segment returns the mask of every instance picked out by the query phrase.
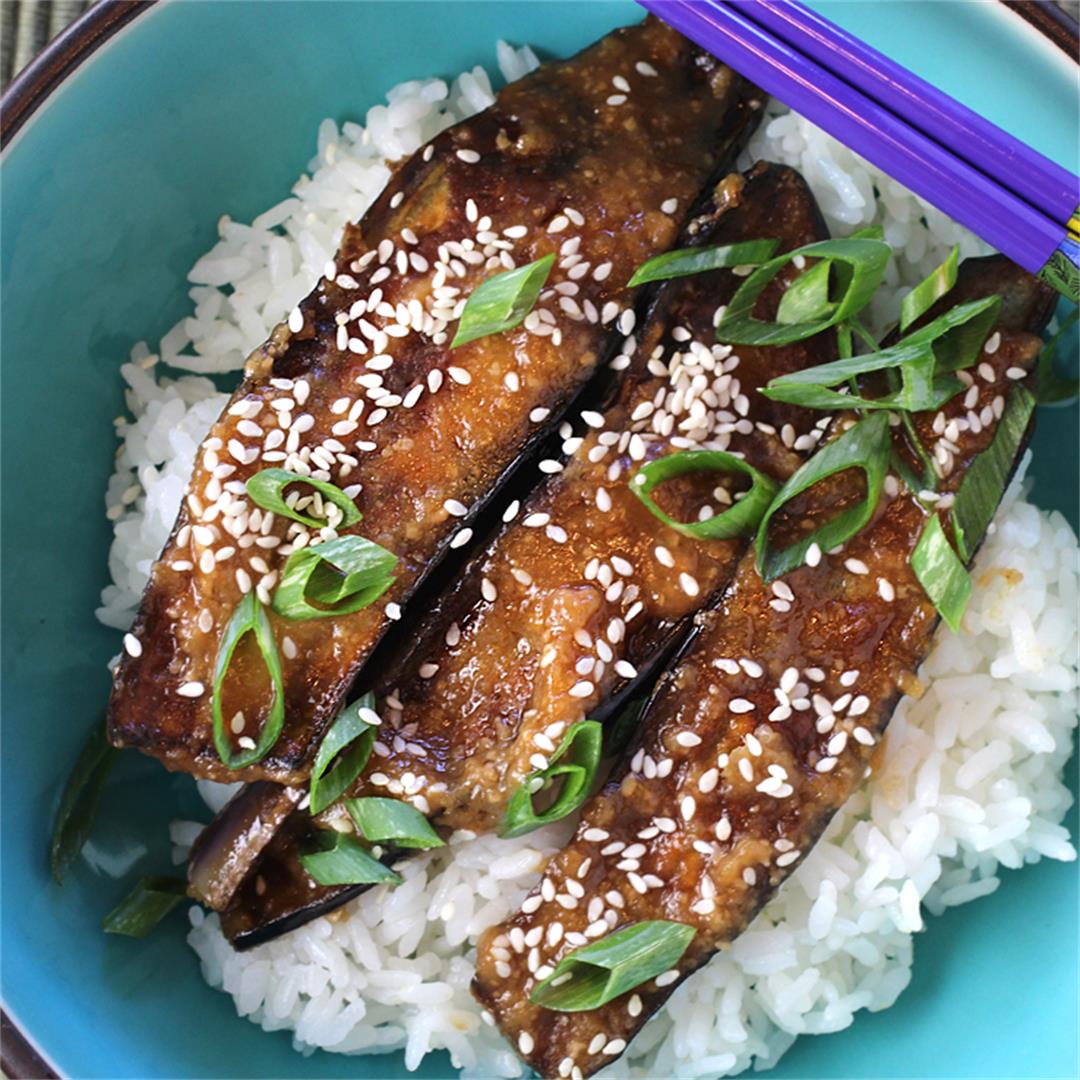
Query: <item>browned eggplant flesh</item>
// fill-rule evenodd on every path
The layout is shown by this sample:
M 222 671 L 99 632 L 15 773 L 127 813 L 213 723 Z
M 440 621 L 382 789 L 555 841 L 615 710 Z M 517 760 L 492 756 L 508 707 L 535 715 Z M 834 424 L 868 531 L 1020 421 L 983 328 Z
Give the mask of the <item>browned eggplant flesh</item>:
M 949 504 L 976 456 L 989 446 L 1011 390 L 1032 366 L 1040 346 L 1037 334 L 1048 316 L 1047 289 L 1000 257 L 966 263 L 946 305 L 998 293 L 1007 298 L 977 368 L 963 374 L 967 387 L 938 411 L 913 416 L 918 437 L 942 465 L 936 501 L 920 497 L 891 472 L 870 523 L 837 551 L 818 552 L 785 577 L 763 584 L 752 550 L 743 557 L 731 585 L 657 687 L 625 756 L 600 793 L 587 803 L 573 839 L 548 863 L 540 883 L 511 918 L 489 930 L 481 940 L 473 991 L 526 1062 L 543 1077 L 586 1077 L 612 1062 L 679 983 L 740 934 L 815 843 L 838 808 L 863 780 L 903 688 L 925 656 L 939 617 L 911 566 L 911 555 L 931 514 L 947 520 Z M 529 998 L 565 955 L 621 929 L 650 919 L 684 923 L 696 932 L 677 965 L 598 1008 L 572 1013 L 539 1006 Z M 770 537 L 781 548 L 863 496 L 862 479 L 846 469 L 804 492 L 779 515 Z M 891 428 L 895 451 L 916 468 L 902 427 Z M 854 416 L 841 416 L 829 438 L 856 422 Z
M 468 542 L 472 517 L 531 446 L 546 434 L 616 343 L 634 327 L 630 278 L 637 266 L 670 246 L 697 192 L 740 145 L 760 114 L 760 95 L 733 72 L 654 19 L 612 33 L 570 61 L 550 63 L 504 89 L 491 108 L 445 132 L 401 166 L 362 221 L 346 229 L 339 251 L 316 288 L 248 361 L 243 381 L 201 447 L 179 517 L 153 572 L 113 684 L 108 730 L 114 745 L 137 747 L 174 769 L 217 780 L 262 779 L 298 784 L 308 777 L 316 748 L 372 650 L 441 555 Z M 396 555 L 395 582 L 374 604 L 352 613 L 299 621 L 269 609 L 289 554 L 340 535 L 361 535 Z M 469 295 L 484 279 L 553 255 L 547 286 L 523 325 L 452 348 L 456 325 Z M 223 683 L 216 669 L 223 634 L 239 604 L 253 593 L 267 616 L 283 674 L 276 690 L 247 635 Z M 231 769 L 214 743 L 215 681 L 222 682 L 220 735 L 239 759 L 255 749 L 272 704 L 285 709 L 282 731 L 264 755 Z M 284 469 L 298 478 L 281 495 L 306 522 L 256 501 L 246 483 L 265 469 Z M 346 526 L 347 511 L 304 481 L 333 484 L 363 518 Z M 616 74 L 632 84 L 620 103 L 609 99 Z
M 627 483 L 640 465 L 684 448 L 734 452 L 779 482 L 791 474 L 821 435 L 820 414 L 770 401 L 755 391 L 773 377 L 834 358 L 831 333 L 779 349 L 717 346 L 713 330 L 716 308 L 728 300 L 742 279 L 727 268 L 674 281 L 661 291 L 632 351 L 613 361 L 619 380 L 606 407 L 567 424 L 560 454 L 539 463 L 546 478 L 527 500 L 509 504 L 503 525 L 470 563 L 401 656 L 390 658 L 375 697 L 382 724 L 371 761 L 350 792 L 352 796 L 388 794 L 408 799 L 440 827 L 481 832 L 499 828 L 511 797 L 532 773 L 545 769 L 567 731 L 636 681 L 690 625 L 690 620 L 729 579 L 748 540 L 745 534 L 703 543 L 674 531 L 646 508 Z M 707 207 L 690 223 L 687 239 L 700 244 L 725 245 L 774 235 L 786 251 L 824 237 L 824 227 L 805 182 L 791 169 L 761 164 L 746 177 L 734 173 L 718 184 Z M 347 886 L 312 896 L 301 884 L 284 894 L 257 886 L 257 873 L 222 922 L 235 945 L 261 940 L 267 927 L 285 925 L 285 907 L 299 897 L 313 916 L 359 891 Z M 732 474 L 691 473 L 657 493 L 675 519 L 693 521 L 732 496 Z M 799 273 L 792 267 L 760 300 L 759 315 L 772 317 L 786 284 Z M 291 855 L 281 840 L 270 849 L 278 880 Z M 323 815 L 327 822 L 349 827 L 340 804 Z M 293 850 L 291 858 L 298 884 L 308 880 Z M 294 848 L 303 842 L 303 829 L 289 832 Z

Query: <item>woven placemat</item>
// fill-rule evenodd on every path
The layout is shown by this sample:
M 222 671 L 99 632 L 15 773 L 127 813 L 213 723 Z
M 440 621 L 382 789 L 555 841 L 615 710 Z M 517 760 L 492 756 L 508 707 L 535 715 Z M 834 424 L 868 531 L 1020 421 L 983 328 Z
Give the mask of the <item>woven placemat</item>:
M 0 87 L 4 87 L 63 29 L 91 5 L 92 0 L 0 0 Z

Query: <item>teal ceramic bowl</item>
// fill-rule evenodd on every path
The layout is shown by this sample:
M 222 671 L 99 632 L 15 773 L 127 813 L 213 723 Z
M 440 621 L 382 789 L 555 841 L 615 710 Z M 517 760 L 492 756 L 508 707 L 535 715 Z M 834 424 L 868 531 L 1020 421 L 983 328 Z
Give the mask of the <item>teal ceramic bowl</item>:
M 236 1016 L 230 999 L 203 984 L 179 917 L 142 943 L 101 934 L 98 921 L 127 888 L 118 878 L 168 869 L 167 820 L 197 811 L 193 784 L 133 755 L 119 767 L 83 860 L 60 889 L 48 878 L 45 851 L 58 786 L 107 696 L 106 660 L 119 649 L 119 636 L 93 621 L 110 536 L 102 500 L 114 445 L 110 420 L 123 408 L 117 364 L 137 338 L 155 339 L 186 311 L 184 272 L 213 241 L 221 212 L 244 221 L 278 198 L 307 163 L 320 118 L 359 116 L 398 80 L 490 62 L 498 36 L 563 55 L 642 13 L 632 3 L 221 3 L 160 3 L 139 14 L 72 70 L 45 73 L 57 85 L 26 114 L 3 159 L 3 542 L 2 973 L 5 1010 L 54 1070 L 78 1077 L 393 1077 L 406 1075 L 401 1057 L 298 1056 L 285 1033 L 266 1034 Z M 1076 875 L 1074 866 L 1045 863 L 1006 878 L 997 894 L 938 919 L 917 939 L 914 981 L 896 1007 L 832 1037 L 800 1040 L 772 1076 L 1076 1076 Z M 1019 17 L 996 3 L 821 3 L 836 20 L 1067 166 L 1076 168 L 1078 124 L 1074 66 Z M 1077 519 L 1076 408 L 1044 411 L 1036 443 L 1036 499 Z M 453 1076 L 447 1057 L 426 1060 L 423 1077 Z

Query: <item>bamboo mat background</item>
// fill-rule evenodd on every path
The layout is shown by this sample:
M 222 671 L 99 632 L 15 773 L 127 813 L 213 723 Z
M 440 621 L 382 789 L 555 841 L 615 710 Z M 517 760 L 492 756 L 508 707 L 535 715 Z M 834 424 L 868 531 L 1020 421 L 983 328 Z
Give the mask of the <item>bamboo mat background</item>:
M 0 86 L 6 87 L 12 79 L 48 42 L 91 5 L 92 0 L 0 0 Z

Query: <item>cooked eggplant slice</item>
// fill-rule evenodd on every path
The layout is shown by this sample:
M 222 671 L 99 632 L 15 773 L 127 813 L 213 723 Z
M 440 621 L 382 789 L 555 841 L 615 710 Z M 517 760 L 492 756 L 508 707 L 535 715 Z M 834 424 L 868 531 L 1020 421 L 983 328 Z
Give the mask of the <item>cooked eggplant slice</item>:
M 703 542 L 683 535 L 654 515 L 630 488 L 630 479 L 643 465 L 683 449 L 728 451 L 780 482 L 799 466 L 799 450 L 815 445 L 819 414 L 771 401 L 754 391 L 771 378 L 834 358 L 832 334 L 782 348 L 736 350 L 714 343 L 714 314 L 743 280 L 732 270 L 719 270 L 679 280 L 662 290 L 625 375 L 606 408 L 587 411 L 566 430 L 561 455 L 541 461 L 540 470 L 553 470 L 531 496 L 507 509 L 507 521 L 418 630 L 409 655 L 390 663 L 375 692 L 385 731 L 352 793 L 405 796 L 440 825 L 482 832 L 499 829 L 511 797 L 530 774 L 547 767 L 552 754 L 574 724 L 598 713 L 608 700 L 624 700 L 640 679 L 688 631 L 690 618 L 727 584 L 749 537 L 745 534 Z M 728 245 L 773 236 L 786 251 L 826 236 L 809 189 L 794 170 L 761 164 L 747 178 L 734 173 L 718 184 L 709 207 L 689 227 L 698 243 Z M 696 522 L 703 507 L 722 512 L 747 478 L 739 473 L 698 471 L 668 481 L 655 495 L 674 520 Z M 760 315 L 771 318 L 787 283 L 800 272 L 793 268 L 762 297 Z
M 248 362 L 244 380 L 200 449 L 180 515 L 153 573 L 112 687 L 110 740 L 155 755 L 169 768 L 216 780 L 267 779 L 293 784 L 307 779 L 315 749 L 376 643 L 441 555 L 466 541 L 470 519 L 531 446 L 543 438 L 619 336 L 632 328 L 630 276 L 638 265 L 672 244 L 681 217 L 705 182 L 740 146 L 760 115 L 761 95 L 735 74 L 663 24 L 652 19 L 614 32 L 568 62 L 550 63 L 502 91 L 492 108 L 442 134 L 402 166 L 361 222 L 348 228 L 328 274 Z M 288 556 L 340 534 L 368 538 L 397 557 L 392 587 L 362 611 L 297 620 L 269 609 Z M 451 348 L 465 298 L 493 275 L 550 256 L 556 260 L 536 308 L 522 326 Z M 238 609 L 248 625 L 262 626 L 261 658 L 246 633 L 225 675 L 214 670 L 230 620 Z M 264 470 L 285 468 L 299 480 L 278 492 L 291 509 L 249 492 L 245 483 Z M 611 79 L 620 74 L 633 88 L 620 105 L 609 101 Z M 215 746 L 212 700 L 217 674 L 223 698 Z M 338 488 L 311 490 L 304 477 Z
M 474 992 L 530 1066 L 544 1077 L 585 1077 L 610 1064 L 683 979 L 741 933 L 821 835 L 832 816 L 863 779 L 901 691 L 925 657 L 938 619 L 909 562 L 931 512 L 893 476 L 870 524 L 843 547 L 767 586 L 756 571 L 754 552 L 746 553 L 730 588 L 658 687 L 621 765 L 586 808 L 573 840 L 548 863 L 542 882 L 516 914 L 481 938 Z M 968 388 L 935 414 L 918 415 L 915 427 L 927 448 L 950 450 L 939 494 L 954 494 L 973 461 L 990 443 L 1017 370 L 1029 371 L 1041 345 L 1035 336 L 1048 315 L 1048 290 L 1000 258 L 970 262 L 946 303 L 1002 292 L 1003 314 Z M 676 965 L 593 1010 L 567 1013 L 529 1001 L 562 958 L 582 946 L 645 920 L 664 920 L 690 925 L 696 933 Z M 861 480 L 850 469 L 809 490 L 776 527 L 780 546 L 805 534 L 806 522 L 829 519 L 845 501 L 860 498 Z M 894 448 L 909 453 L 900 428 L 894 428 Z
M 713 316 L 742 280 L 731 270 L 719 270 L 670 282 L 657 296 L 634 354 L 616 364 L 624 373 L 603 410 L 589 414 L 563 442 L 563 456 L 545 461 L 549 476 L 475 558 L 419 630 L 411 650 L 390 659 L 376 698 L 383 723 L 372 759 L 350 794 L 407 797 L 440 827 L 487 831 L 501 828 L 512 796 L 533 772 L 544 768 L 572 725 L 633 691 L 641 679 L 686 634 L 693 614 L 727 583 L 748 540 L 746 535 L 703 542 L 684 536 L 653 515 L 628 487 L 629 476 L 642 464 L 686 447 L 734 451 L 777 481 L 789 476 L 820 435 L 816 414 L 770 401 L 755 390 L 775 376 L 834 358 L 831 334 L 783 348 L 733 350 L 714 345 Z M 791 169 L 762 164 L 746 176 L 730 175 L 717 186 L 708 205 L 688 227 L 688 238 L 698 245 L 728 245 L 772 235 L 786 251 L 826 236 L 806 183 Z M 236 945 L 248 945 L 259 927 L 282 924 L 283 901 L 268 888 L 258 893 L 247 884 L 222 924 Z M 676 520 L 693 520 L 731 474 L 697 473 L 673 481 L 655 495 Z M 793 268 L 762 297 L 759 316 L 772 316 L 788 281 L 799 272 Z M 319 893 L 319 911 L 358 893 L 359 888 Z M 273 845 L 278 872 L 286 860 L 285 843 Z M 307 877 L 296 863 L 296 880 Z
M 264 850 L 294 811 L 304 793 L 299 788 L 290 788 L 264 781 L 256 781 L 243 787 L 222 809 L 196 840 L 189 857 L 187 872 L 189 894 L 214 910 L 223 911 Z

